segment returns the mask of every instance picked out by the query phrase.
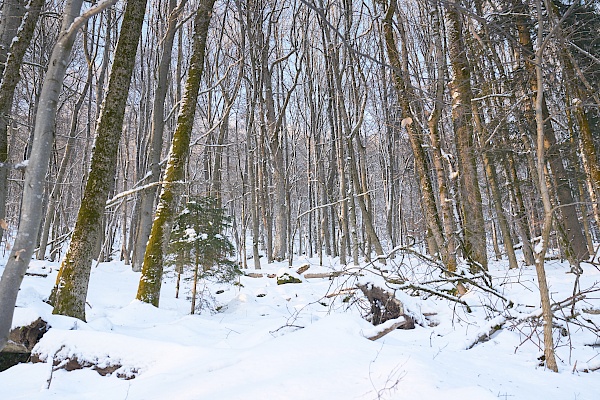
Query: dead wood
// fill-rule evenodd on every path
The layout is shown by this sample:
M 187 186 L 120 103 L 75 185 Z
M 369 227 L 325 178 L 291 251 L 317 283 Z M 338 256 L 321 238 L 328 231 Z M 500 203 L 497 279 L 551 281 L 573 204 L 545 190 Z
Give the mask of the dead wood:
M 411 316 L 405 314 L 404 306 L 395 296 L 394 294 L 371 284 L 364 285 L 358 285 L 358 287 L 363 293 L 368 300 L 371 306 L 370 315 L 370 322 L 374 325 L 379 325 L 389 320 L 393 320 L 402 317 L 406 320 L 406 323 L 401 324 L 402 329 L 414 329 L 415 325 L 414 320 Z

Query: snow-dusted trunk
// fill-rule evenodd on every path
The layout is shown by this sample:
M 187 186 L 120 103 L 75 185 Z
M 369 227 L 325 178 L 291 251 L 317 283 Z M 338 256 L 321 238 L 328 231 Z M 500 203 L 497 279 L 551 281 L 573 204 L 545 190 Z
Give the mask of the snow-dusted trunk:
M 458 160 L 460 185 L 460 196 L 463 219 L 464 243 L 465 255 L 480 266 L 471 266 L 474 271 L 479 268 L 487 270 L 487 258 L 485 224 L 482 205 L 482 199 L 478 179 L 476 159 L 476 148 L 473 138 L 473 122 L 471 104 L 472 95 L 471 86 L 471 67 L 467 58 L 463 31 L 462 16 L 453 5 L 448 5 L 446 14 L 447 18 L 447 31 L 450 62 L 454 76 L 450 86 L 452 98 L 452 116 Z
M 396 8 L 396 4 L 393 0 L 385 15 L 383 22 L 383 31 L 388 58 L 393 69 L 392 73 L 399 104 L 402 110 L 404 118 L 402 124 L 408 134 L 409 140 L 415 161 L 415 166 L 419 180 L 423 208 L 427 229 L 432 236 L 436 248 L 444 253 L 440 255 L 445 264 L 455 269 L 445 246 L 445 242 L 430 175 L 430 166 L 424 149 L 423 134 L 418 123 L 414 121 L 410 103 L 413 98 L 413 91 L 409 79 L 407 60 L 406 36 L 403 31 L 402 20 L 398 25 L 402 39 L 402 59 L 397 47 L 392 24 Z
M 2 12 L 0 18 L 0 80 L 3 74 L 9 53 L 11 52 L 10 48 L 23 18 L 26 12 L 27 0 L 12 0 L 10 1 L 4 1 L 2 5 Z M 31 7 L 34 4 L 30 4 Z
M 0 157 L 0 163 L 8 163 L 8 127 L 11 122 L 11 112 L 15 90 L 20 80 L 20 70 L 25 53 L 32 39 L 44 0 L 32 0 L 28 5 L 28 11 L 21 20 L 20 15 L 11 15 L 11 10 L 19 13 L 23 11 L 18 2 L 12 4 L 4 3 L 3 16 L 0 22 L 0 35 L 3 39 L 0 43 Z M 0 219 L 5 219 L 6 208 L 8 165 L 0 165 Z M 22 22 L 15 38 L 8 43 L 10 49 L 8 58 L 5 53 L 4 41 L 9 39 L 12 31 L 9 26 L 14 20 Z M 0 240 L 4 232 L 0 225 Z
M 42 203 L 45 177 L 51 152 L 55 126 L 57 105 L 70 55 L 78 26 L 74 27 L 72 23 L 79 14 L 84 0 L 69 0 L 65 6 L 59 39 L 53 49 L 39 99 L 31 155 L 28 166 L 25 172 L 20 224 L 15 241 L 0 282 L 0 350 L 6 345 L 12 322 L 17 295 L 23 278 L 34 250 L 42 216 Z
M 444 263 L 449 271 L 455 272 L 457 268 L 455 232 L 455 222 L 453 214 L 453 203 L 447 186 L 446 171 L 444 164 L 439 129 L 439 125 L 441 118 L 444 104 L 445 70 L 445 62 L 441 32 L 440 10 L 436 9 L 431 11 L 433 22 L 437 79 L 433 110 L 428 120 L 429 134 L 433 154 L 432 159 L 438 186 L 440 208 L 442 215 L 442 225 L 445 244 L 442 249 L 442 255 Z
M 563 225 L 566 237 L 563 243 L 566 250 L 566 256 L 570 263 L 575 266 L 589 257 L 589 250 L 577 214 L 576 205 L 573 197 L 568 175 L 563 163 L 563 159 L 556 137 L 545 98 L 541 96 L 541 109 L 544 126 L 544 137 L 545 156 L 550 169 L 550 175 L 554 185 L 559 205 L 558 222 Z M 528 8 L 520 0 L 516 0 L 515 5 L 518 16 L 516 20 L 520 43 L 524 50 L 530 54 L 534 54 L 533 45 L 531 38 L 530 25 L 525 16 L 529 14 Z M 532 93 L 538 93 L 538 82 L 536 78 L 535 61 L 528 57 L 525 67 L 530 73 L 529 85 Z M 537 99 L 532 98 L 532 107 L 537 114 Z M 538 174 L 543 176 L 543 172 L 538 169 Z
M 170 14 L 166 33 L 162 42 L 162 52 L 158 69 L 158 78 L 152 112 L 152 121 L 150 138 L 151 148 L 148 160 L 151 174 L 147 183 L 159 182 L 161 170 L 160 163 L 161 153 L 163 144 L 165 101 L 168 89 L 169 74 L 173 47 L 179 12 L 173 12 L 176 4 L 174 0 L 169 0 L 169 7 Z M 152 226 L 152 220 L 157 187 L 153 186 L 141 192 L 139 209 L 140 217 L 136 234 L 132 267 L 134 271 L 139 272 L 142 268 L 145 249 Z
M 542 9 L 541 0 L 535 1 L 538 18 L 538 47 L 534 58 L 536 91 L 535 95 L 535 113 L 537 140 L 537 167 L 544 213 L 541 244 L 536 255 L 536 269 L 540 294 L 544 325 L 544 353 L 546 366 L 554 372 L 558 372 L 554 351 L 553 342 L 552 325 L 553 317 L 544 265 L 545 256 L 552 227 L 553 211 L 547 184 L 546 161 L 545 152 L 547 151 L 544 145 L 546 141 L 545 135 L 543 74 L 542 69 L 544 46 L 543 38 Z
M 173 223 L 183 187 L 183 182 L 187 161 L 194 118 L 204 65 L 207 36 L 215 0 L 204 0 L 200 4 L 195 16 L 194 26 L 195 26 L 192 55 L 190 61 L 190 66 L 184 94 L 170 151 L 159 203 L 146 249 L 136 299 L 158 306 L 162 279 L 165 249 L 169 241 L 171 227 Z
M 52 297 L 55 314 L 66 315 L 85 320 L 85 305 L 92 262 L 94 255 L 94 248 L 102 232 L 102 220 L 108 196 L 113 184 L 116 171 L 118 145 L 121 137 L 124 115 L 138 44 L 142 29 L 147 0 L 128 0 L 126 7 L 109 80 L 108 88 L 97 125 L 97 136 L 90 166 L 90 170 L 69 248 L 62 262 Z

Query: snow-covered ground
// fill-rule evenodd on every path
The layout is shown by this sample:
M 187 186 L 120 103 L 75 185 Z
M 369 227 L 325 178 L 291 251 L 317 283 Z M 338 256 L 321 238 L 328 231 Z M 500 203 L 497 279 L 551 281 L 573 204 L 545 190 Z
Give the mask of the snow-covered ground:
M 40 316 L 52 326 L 34 350 L 47 362 L 22 364 L 0 373 L 0 399 L 128 399 L 412 399 L 504 399 L 553 399 L 594 400 L 600 398 L 600 372 L 582 372 L 586 369 L 600 366 L 600 340 L 597 333 L 572 323 L 554 331 L 560 372 L 556 374 L 539 366 L 541 329 L 533 330 L 531 320 L 516 324 L 516 318 L 536 314 L 539 304 L 535 271 L 532 266 L 509 272 L 505 263 L 493 262 L 489 268 L 496 288 L 515 305 L 500 315 L 492 309 L 503 310 L 503 301 L 474 287 L 462 298 L 472 307 L 470 314 L 463 305 L 431 296 L 409 297 L 405 292 L 397 294 L 412 314 L 428 318 L 411 330 L 396 330 L 377 340 L 367 340 L 375 328 L 361 317 L 357 299 L 345 293 L 328 297 L 356 284 L 356 279 L 379 281 L 365 270 L 361 277 L 305 278 L 301 284 L 277 285 L 274 278 L 241 277 L 238 285 L 207 285 L 205 295 L 212 305 L 196 315 L 189 315 L 189 282 L 176 300 L 172 273 L 165 278 L 159 309 L 134 300 L 140 275 L 119 262 L 103 263 L 92 270 L 86 322 L 51 314 L 51 308 L 42 301 L 49 295 L 57 274 L 57 264 L 32 261 L 31 271 L 48 273 L 48 277 L 26 276 L 20 292 L 13 326 L 26 325 Z M 546 263 L 551 295 L 555 302 L 572 296 L 575 276 L 556 260 Z M 584 324 L 600 326 L 600 292 L 594 292 L 574 307 Z M 119 369 L 105 377 L 90 368 L 68 371 L 51 367 L 53 363 L 68 357 L 102 367 L 115 366 Z M 316 260 L 300 259 L 290 270 L 294 271 L 303 263 L 311 266 L 307 273 L 325 272 L 341 268 L 331 259 L 321 268 Z M 390 262 L 386 268 L 399 268 L 403 274 L 418 277 L 418 262 L 405 258 Z M 582 291 L 600 282 L 600 270 L 586 263 L 580 284 Z M 507 322 L 486 341 L 473 345 L 477 337 L 508 318 Z M 283 264 L 263 265 L 265 275 L 288 267 Z M 555 312 L 558 317 L 570 316 L 571 306 Z

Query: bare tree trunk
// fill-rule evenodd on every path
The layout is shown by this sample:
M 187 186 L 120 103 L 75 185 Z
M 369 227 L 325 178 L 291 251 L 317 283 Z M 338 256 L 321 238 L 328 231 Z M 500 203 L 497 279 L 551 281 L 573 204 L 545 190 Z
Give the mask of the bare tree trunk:
M 168 11 L 168 25 L 162 43 L 162 50 L 157 73 L 158 77 L 152 111 L 152 121 L 150 137 L 150 150 L 148 158 L 150 173 L 148 183 L 159 182 L 161 170 L 160 162 L 163 143 L 165 102 L 168 89 L 169 74 L 172 55 L 172 50 L 177 26 L 178 16 L 187 0 L 183 0 L 181 4 L 175 10 L 176 0 L 169 0 Z M 157 186 L 153 186 L 141 192 L 139 210 L 140 216 L 137 228 L 135 243 L 133 251 L 132 269 L 137 272 L 141 271 L 145 249 L 151 229 L 154 204 L 157 190 Z
M 479 143 L 483 150 L 481 155 L 491 197 L 491 202 L 495 211 L 499 227 L 502 234 L 503 243 L 508 260 L 510 269 L 517 269 L 518 265 L 516 257 L 510 228 L 502 206 L 502 197 L 500 192 L 494 158 L 489 153 L 488 149 L 483 148 L 487 143 Z M 484 127 L 479 114 L 479 108 L 474 102 L 472 106 L 473 114 L 473 120 L 481 138 L 489 133 Z M 494 236 L 494 247 L 497 254 L 500 254 L 497 250 L 498 244 L 497 238 Z
M 57 171 L 56 182 L 52 189 L 48 198 L 48 206 L 46 210 L 37 256 L 37 260 L 43 260 L 45 256 L 49 235 L 51 225 L 52 225 L 58 203 L 59 188 L 63 183 L 66 174 L 71 165 L 71 158 L 76 146 L 77 130 L 79 113 L 88 94 L 92 81 L 93 76 L 92 63 L 87 53 L 87 43 L 84 43 L 88 64 L 88 74 L 86 82 L 79 99 L 73 108 L 68 139 L 58 172 Z
M 510 193 L 512 197 L 515 210 L 516 227 L 521 238 L 523 255 L 524 255 L 525 265 L 535 265 L 535 260 L 533 252 L 533 247 L 531 243 L 531 236 L 529 228 L 529 224 L 527 215 L 525 211 L 525 207 L 521 190 L 521 185 L 516 171 L 514 159 L 511 153 L 506 155 L 504 164 Z
M 147 246 L 136 298 L 158 307 L 161 287 L 165 249 L 169 242 L 170 232 L 182 190 L 197 102 L 204 65 L 207 36 L 215 0 L 202 0 L 195 15 L 193 48 L 185 91 L 172 144 L 158 207 Z
M 566 239 L 564 244 L 569 262 L 574 266 L 578 266 L 580 261 L 587 259 L 589 255 L 586 241 L 582 232 L 568 178 L 557 143 L 554 131 L 545 98 L 541 96 L 541 104 L 544 126 L 544 144 L 546 151 L 546 158 L 551 170 L 551 175 L 560 207 L 559 221 L 564 227 Z M 530 54 L 534 54 L 529 25 L 524 17 L 528 14 L 528 10 L 521 0 L 515 0 L 514 4 L 518 16 L 516 20 L 520 44 Z M 532 72 L 529 84 L 532 92 L 537 93 L 538 81 L 535 77 L 535 64 L 528 54 L 525 66 L 526 70 Z M 543 171 L 538 170 L 538 174 L 543 175 Z M 534 109 L 537 105 L 533 99 Z
M 31 0 L 27 7 L 27 13 L 23 14 L 25 12 L 24 3 L 20 1 L 4 3 L 0 23 L 0 154 L 0 221 L 6 217 L 6 203 L 8 187 L 8 165 L 4 165 L 8 162 L 8 128 L 11 123 L 11 112 L 15 90 L 21 78 L 20 71 L 23 59 L 34 33 L 44 0 Z M 0 225 L 0 241 L 3 234 L 3 229 Z M 6 50 L 10 50 L 7 56 Z
M 412 86 L 409 80 L 407 50 L 405 43 L 406 39 L 402 20 L 398 24 L 402 41 L 402 59 L 397 47 L 392 26 L 393 17 L 396 11 L 396 2 L 392 1 L 386 12 L 383 22 L 383 31 L 389 60 L 393 69 L 392 73 L 397 95 L 403 114 L 403 126 L 407 131 L 415 162 L 415 166 L 419 181 L 421 194 L 423 202 L 422 206 L 428 233 L 432 236 L 434 249 L 430 249 L 434 254 L 436 250 L 443 251 L 440 255 L 445 265 L 452 267 L 452 257 L 449 252 L 452 248 L 447 248 L 440 220 L 430 175 L 430 168 L 424 148 L 423 135 L 410 106 L 413 93 Z
M 466 56 L 466 46 L 463 35 L 462 16 L 454 6 L 448 5 L 446 15 L 448 20 L 447 29 L 450 61 L 454 76 L 450 86 L 452 97 L 452 116 L 455 134 L 455 140 L 458 156 L 461 204 L 463 217 L 464 237 L 464 243 L 466 256 L 479 265 L 482 269 L 487 270 L 487 259 L 485 225 L 483 214 L 481 193 L 479 187 L 473 135 L 473 121 L 471 107 L 472 94 L 471 89 L 471 68 Z M 473 271 L 479 269 L 472 266 Z
M 432 13 L 434 28 L 434 34 L 435 54 L 437 78 L 434 101 L 434 106 L 428 121 L 429 133 L 433 155 L 433 165 L 435 169 L 439 194 L 439 199 L 442 216 L 443 233 L 445 241 L 445 264 L 447 269 L 451 272 L 455 272 L 457 267 L 456 251 L 455 224 L 452 202 L 447 185 L 446 174 L 443 161 L 442 146 L 439 131 L 439 124 L 442 114 L 442 110 L 444 103 L 444 93 L 445 79 L 444 81 L 445 63 L 441 36 L 440 15 L 440 10 L 436 8 Z
M 63 81 L 76 34 L 87 18 L 83 17 L 75 21 L 78 16 L 82 6 L 83 0 L 69 0 L 65 6 L 59 39 L 54 47 L 40 96 L 30 160 L 25 173 L 24 189 L 19 228 L 12 250 L 0 281 L 0 350 L 6 345 L 12 321 L 18 291 L 34 251 L 42 216 L 42 203 L 45 177 L 51 152 L 58 99 L 62 90 Z M 88 18 L 112 3 L 103 3 L 101 8 L 95 7 L 85 14 Z
M 593 135 L 587 116 L 581 105 L 578 105 L 575 111 L 580 130 L 579 144 L 580 154 L 587 177 L 586 181 L 589 195 L 591 200 L 593 213 L 597 225 L 600 230 L 600 166 L 597 161 L 598 155 L 594 144 Z M 592 247 L 590 253 L 594 252 Z
M 541 0 L 535 0 L 536 8 L 538 19 L 538 48 L 536 52 L 534 61 L 536 76 L 536 84 L 537 88 L 535 102 L 535 111 L 537 134 L 537 166 L 540 182 L 541 195 L 544 208 L 544 222 L 542 230 L 542 244 L 540 250 L 536 255 L 536 269 L 538 280 L 544 324 L 544 351 L 546 366 L 554 372 L 558 372 L 554 351 L 552 329 L 553 321 L 549 293 L 544 266 L 545 254 L 548 244 L 553 216 L 553 211 L 548 188 L 546 184 L 545 153 L 545 140 L 544 102 L 543 97 L 544 93 L 542 67 L 544 46 L 543 36 L 542 11 Z
M 9 53 L 12 53 L 11 46 L 13 46 L 13 40 L 17 35 L 18 29 L 22 22 L 22 19 L 28 9 L 35 12 L 35 8 L 31 9 L 36 2 L 31 3 L 28 5 L 26 0 L 13 0 L 9 1 L 4 1 L 2 5 L 2 14 L 0 17 L 0 80 L 2 80 Z M 28 46 L 29 42 L 27 42 L 21 45 Z
M 97 126 L 97 135 L 88 178 L 68 251 L 63 260 L 51 298 L 54 306 L 53 313 L 70 316 L 85 320 L 85 305 L 94 250 L 94 246 L 102 235 L 102 221 L 108 196 L 113 187 L 116 170 L 118 147 L 121 138 L 125 109 L 134 65 L 146 7 L 147 0 L 128 0 L 112 66 L 107 92 Z

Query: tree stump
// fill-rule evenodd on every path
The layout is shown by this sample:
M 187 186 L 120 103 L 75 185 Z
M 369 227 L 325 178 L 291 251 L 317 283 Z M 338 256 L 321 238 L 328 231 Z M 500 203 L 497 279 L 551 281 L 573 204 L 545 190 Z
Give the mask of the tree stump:
M 407 323 L 398 327 L 402 329 L 414 329 L 415 325 L 413 318 L 406 314 L 402 303 L 396 298 L 394 294 L 387 291 L 372 284 L 366 284 L 364 285 L 358 285 L 358 287 L 369 301 L 371 306 L 370 321 L 373 325 L 379 325 L 389 320 L 396 319 L 400 317 L 404 317 Z

